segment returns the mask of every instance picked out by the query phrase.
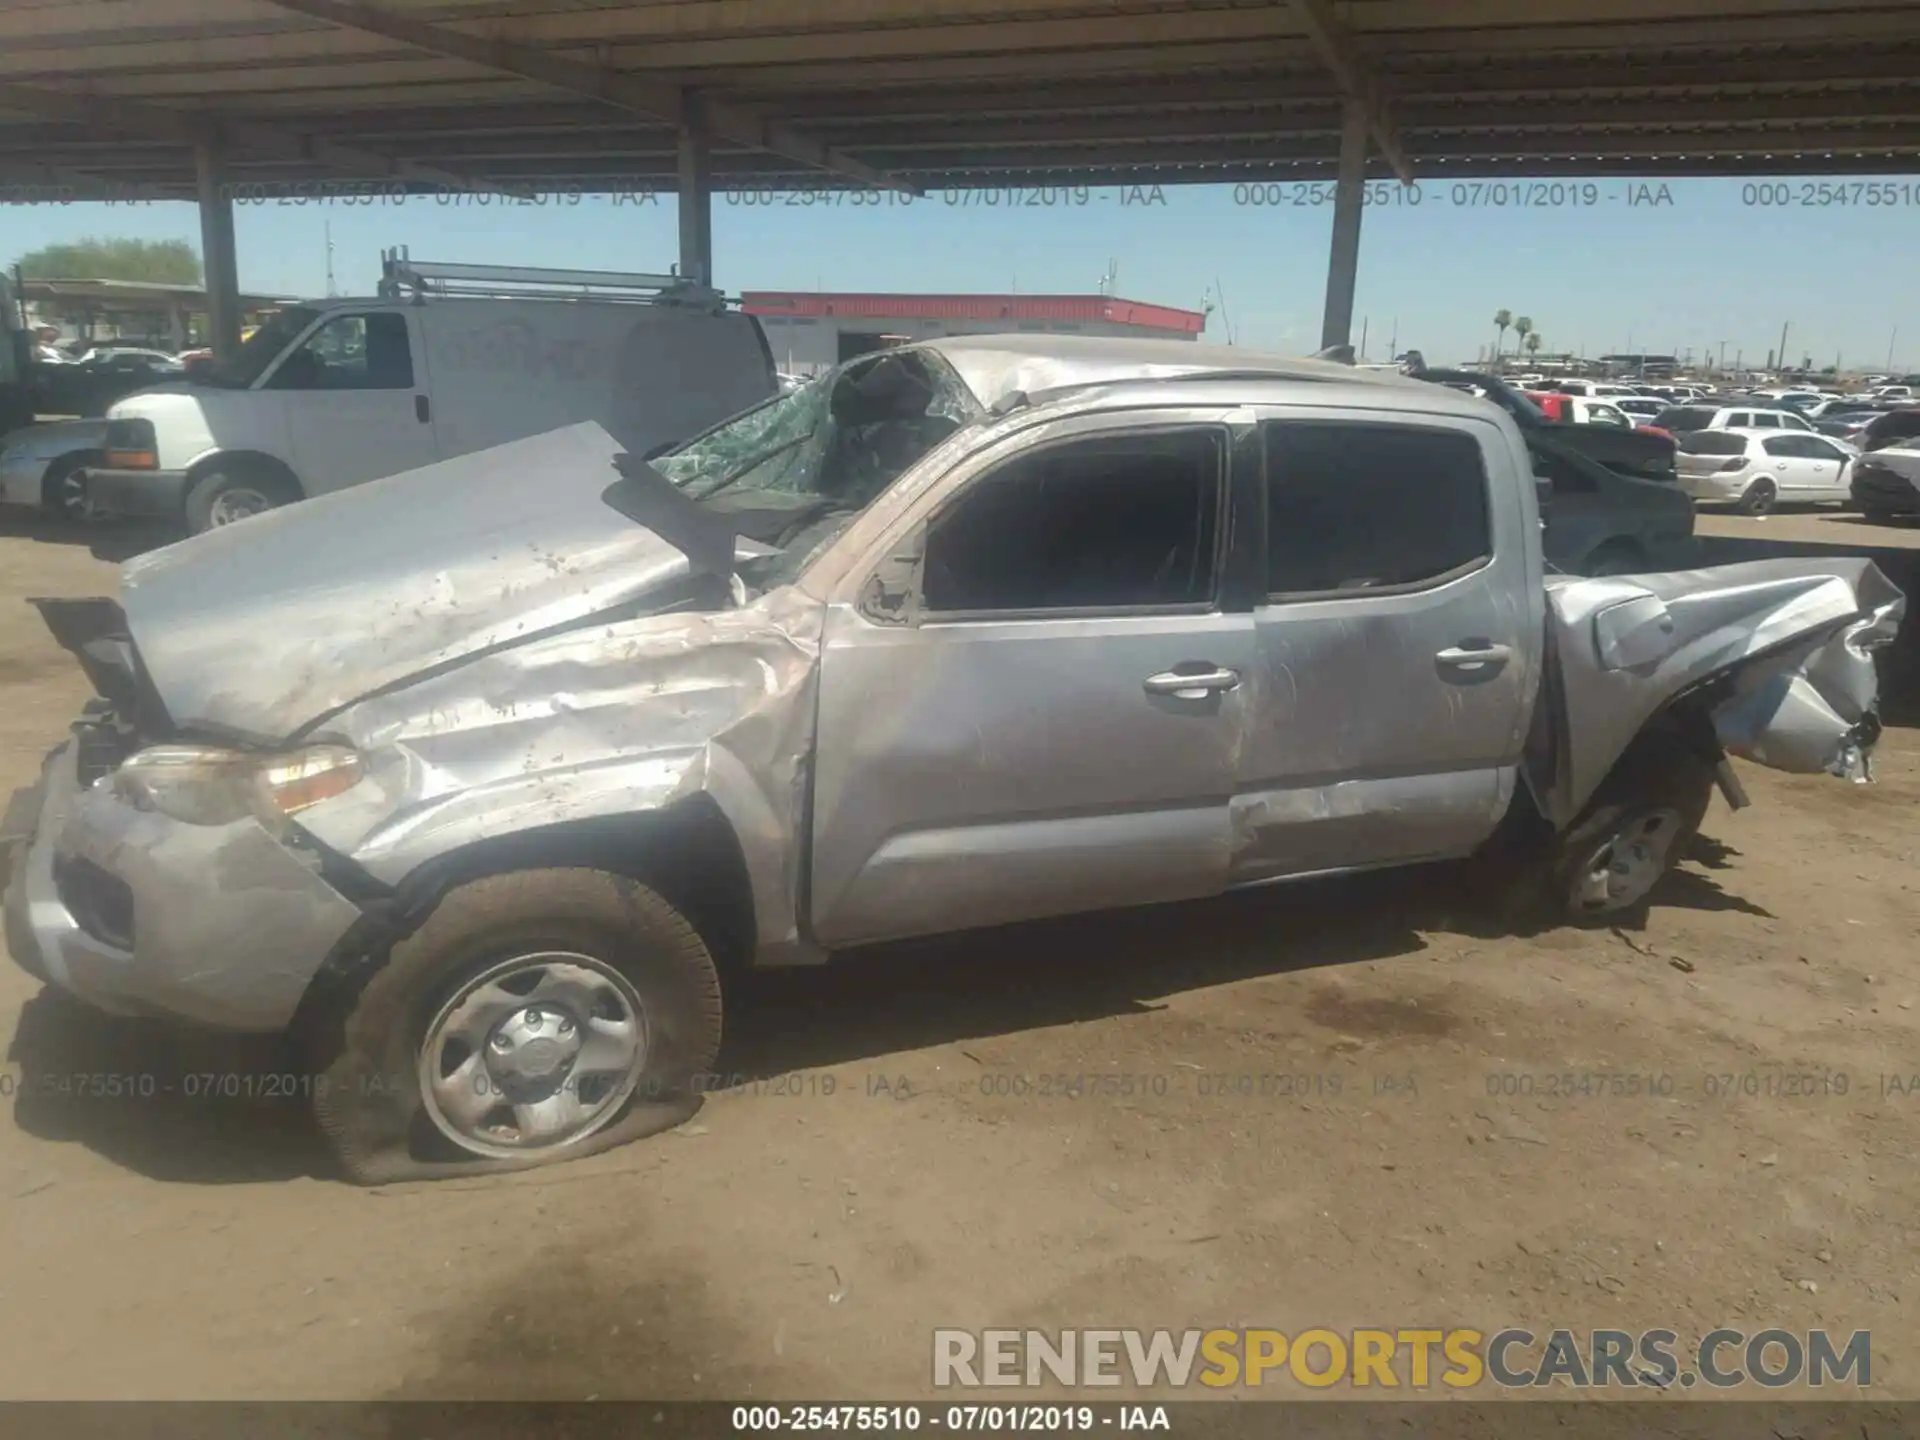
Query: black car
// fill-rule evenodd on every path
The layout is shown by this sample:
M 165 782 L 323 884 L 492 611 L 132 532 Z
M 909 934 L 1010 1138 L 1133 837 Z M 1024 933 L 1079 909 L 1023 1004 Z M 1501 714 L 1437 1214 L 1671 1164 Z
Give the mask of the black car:
M 1474 371 L 1429 368 L 1409 362 L 1407 373 L 1418 378 L 1479 394 L 1507 411 L 1526 434 L 1545 433 L 1558 445 L 1577 452 L 1618 473 L 1640 479 L 1668 482 L 1676 481 L 1676 447 L 1673 439 L 1639 429 L 1625 429 L 1607 425 L 1566 425 L 1550 420 L 1533 402 L 1498 377 Z

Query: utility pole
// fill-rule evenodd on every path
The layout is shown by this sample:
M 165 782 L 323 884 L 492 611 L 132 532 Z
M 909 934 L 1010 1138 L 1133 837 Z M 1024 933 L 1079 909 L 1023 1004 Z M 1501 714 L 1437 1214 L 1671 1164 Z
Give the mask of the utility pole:
M 1894 367 L 1893 359 L 1895 342 L 1897 338 L 1897 325 L 1891 330 L 1888 348 L 1886 368 L 1890 374 Z
M 1778 359 L 1777 368 L 1783 373 L 1787 366 L 1787 357 L 1786 344 L 1791 321 L 1783 323 L 1779 348 L 1777 352 Z
M 1367 341 L 1369 322 L 1369 317 L 1363 316 L 1363 325 L 1359 348 L 1359 360 L 1364 363 L 1367 353 Z
M 1724 339 L 1718 342 L 1718 362 L 1715 369 L 1722 372 L 1725 368 L 1724 355 L 1725 346 L 1727 342 Z

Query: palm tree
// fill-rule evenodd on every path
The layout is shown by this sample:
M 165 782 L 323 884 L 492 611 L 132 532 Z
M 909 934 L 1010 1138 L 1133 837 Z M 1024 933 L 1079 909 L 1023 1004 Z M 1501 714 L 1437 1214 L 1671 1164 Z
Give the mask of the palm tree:
M 1540 332 L 1530 329 L 1525 338 L 1524 345 L 1530 357 L 1535 356 L 1542 347 L 1543 342 Z
M 1513 321 L 1513 328 L 1517 336 L 1516 349 L 1516 355 L 1524 345 L 1527 338 L 1534 328 L 1532 318 L 1522 315 Z
M 1496 344 L 1492 359 L 1496 367 L 1501 355 L 1505 332 L 1512 323 L 1513 318 L 1509 309 L 1501 308 L 1492 319 L 1496 329 Z

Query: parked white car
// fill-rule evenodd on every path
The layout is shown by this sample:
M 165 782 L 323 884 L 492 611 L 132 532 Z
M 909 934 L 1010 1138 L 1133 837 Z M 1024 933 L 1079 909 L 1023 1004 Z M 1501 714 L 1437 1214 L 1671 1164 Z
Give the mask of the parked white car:
M 1730 503 L 1743 514 L 1765 514 L 1780 503 L 1838 503 L 1850 499 L 1851 468 L 1859 452 L 1841 442 L 1819 434 L 1783 433 L 1777 429 L 1720 429 L 1698 429 L 1679 436 L 1676 465 L 1680 486 L 1700 504 Z
M 1662 397 L 1641 395 L 1623 397 L 1610 401 L 1611 405 L 1627 415 L 1634 425 L 1654 425 L 1658 416 L 1673 408 L 1670 401 Z
M 87 492 L 102 511 L 181 522 L 194 534 L 294 502 L 578 423 L 596 421 L 638 454 L 675 442 L 779 393 L 772 358 L 756 319 L 727 307 L 720 296 L 664 277 L 416 264 L 390 257 L 380 298 L 331 300 L 288 306 L 262 324 L 224 370 L 143 391 L 110 407 L 103 464 L 87 469 Z
M 1630 397 L 1638 393 L 1631 387 L 1623 384 L 1585 380 L 1565 380 L 1557 383 L 1555 387 L 1560 393 L 1587 398 L 1617 398 Z
M 1665 411 L 1653 423 L 1677 435 L 1703 429 L 1735 429 L 1790 430 L 1815 433 L 1815 427 L 1799 413 L 1786 409 L 1746 406 L 1679 405 Z

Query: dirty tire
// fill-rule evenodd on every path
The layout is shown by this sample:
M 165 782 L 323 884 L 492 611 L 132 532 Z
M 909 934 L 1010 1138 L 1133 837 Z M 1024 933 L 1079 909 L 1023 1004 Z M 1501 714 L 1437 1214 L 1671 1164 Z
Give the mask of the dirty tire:
M 1715 783 L 1713 767 L 1677 739 L 1664 735 L 1651 735 L 1638 740 L 1604 782 L 1579 819 L 1554 842 L 1552 863 L 1547 869 L 1544 899 L 1559 922 L 1584 926 L 1609 926 L 1632 922 L 1644 916 L 1650 903 L 1646 892 L 1619 908 L 1588 910 L 1574 902 L 1576 883 L 1589 861 L 1609 837 L 1629 830 L 1658 811 L 1673 812 L 1677 821 L 1666 841 L 1664 858 L 1650 891 L 1687 850 L 1707 811 Z
M 363 984 L 339 997 L 313 1028 L 316 1118 L 348 1178 L 365 1185 L 502 1173 L 597 1153 L 683 1122 L 700 1107 L 699 1077 L 711 1067 L 720 1045 L 722 1010 L 719 978 L 705 943 L 686 918 L 653 891 L 636 881 L 587 868 L 519 871 L 477 879 L 448 892 L 418 929 L 394 945 L 388 958 Z M 436 1009 L 468 979 L 503 957 L 548 949 L 573 951 L 605 961 L 632 983 L 645 1005 L 649 1035 L 645 1066 L 631 1100 L 609 1122 L 576 1141 L 525 1157 L 489 1158 L 459 1148 L 438 1131 L 425 1109 L 417 1070 L 420 1047 Z
M 190 532 L 197 535 L 230 521 L 225 517 L 243 500 L 250 507 L 256 497 L 263 509 L 277 508 L 302 499 L 299 488 L 291 479 L 262 465 L 226 465 L 212 469 L 195 479 L 184 498 L 184 516 Z

